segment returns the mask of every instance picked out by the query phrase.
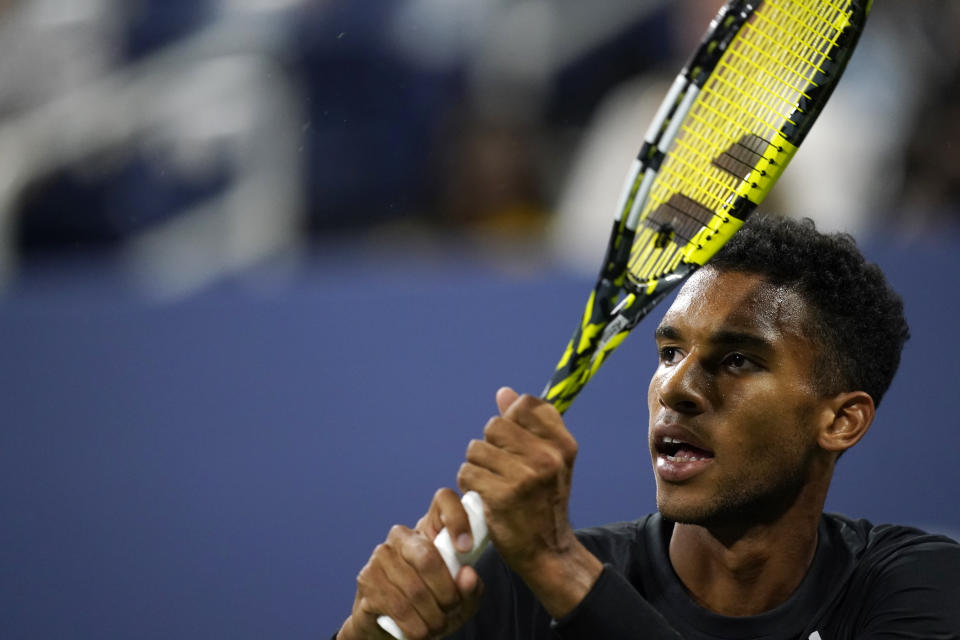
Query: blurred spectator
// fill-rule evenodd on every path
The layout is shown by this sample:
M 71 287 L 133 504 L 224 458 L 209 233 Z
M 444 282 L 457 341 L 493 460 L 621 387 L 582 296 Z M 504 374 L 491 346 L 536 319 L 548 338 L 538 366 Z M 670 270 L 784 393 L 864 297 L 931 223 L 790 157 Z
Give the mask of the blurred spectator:
M 8 117 L 44 103 L 103 75 L 115 64 L 123 25 L 115 0 L 0 0 L 0 118 Z
M 214 0 L 130 0 L 121 10 L 126 14 L 122 54 L 127 61 L 137 60 L 154 53 L 208 25 L 214 18 Z
M 914 20 L 906 22 L 908 16 L 900 15 L 900 23 L 913 25 L 915 49 L 908 51 L 912 74 L 925 80 L 910 102 L 912 108 L 902 127 L 902 150 L 887 157 L 890 174 L 901 177 L 886 212 L 892 223 L 904 229 L 921 232 L 925 230 L 938 231 L 960 227 L 960 49 L 957 44 L 960 33 L 960 4 L 946 0 L 924 4 L 923 8 L 909 5 Z
M 922 229 L 935 230 L 960 227 L 960 68 L 955 65 L 952 77 L 927 95 L 917 110 L 906 136 L 907 144 L 902 155 L 903 171 L 903 187 L 893 212 L 894 218 L 901 226 L 914 230 Z
M 39 0 L 28 13 L 28 3 L 12 4 L 21 20 L 16 28 L 43 49 L 57 35 L 21 21 L 28 15 L 74 15 L 99 54 L 71 49 L 63 57 L 90 70 L 32 100 L 12 82 L 10 96 L 25 111 L 56 100 L 77 106 L 78 118 L 58 124 L 64 130 L 47 134 L 51 146 L 67 134 L 82 142 L 73 154 L 46 156 L 49 145 L 23 140 L 36 153 L 9 171 L 16 199 L 1 206 L 17 221 L 15 243 L 23 258 L 74 249 L 125 248 L 170 222 L 206 211 L 241 179 L 250 156 L 237 154 L 237 145 L 202 130 L 236 110 L 211 88 L 205 102 L 186 100 L 187 78 L 219 56 L 246 51 L 264 56 L 302 85 L 303 113 L 297 122 L 298 150 L 282 163 L 298 165 L 288 173 L 307 177 L 297 192 L 305 196 L 306 230 L 318 237 L 375 228 L 404 228 L 415 222 L 427 229 L 496 231 L 506 237 L 536 235 L 544 225 L 566 166 L 571 141 L 612 84 L 652 66 L 663 56 L 665 12 L 662 1 L 611 0 L 601 13 L 572 0 L 372 0 L 362 3 L 339 0 L 135 0 Z M 168 98 L 152 112 L 122 113 L 124 94 L 135 93 L 133 86 Z M 84 123 L 85 109 L 114 111 L 130 132 L 96 131 Z M 273 29 L 271 38 L 251 41 L 237 15 L 254 14 Z M 29 58 L 9 59 L 8 68 L 28 79 L 35 77 Z M 243 126 L 249 132 L 263 126 L 260 115 Z M 43 113 L 36 113 L 34 129 L 42 129 Z M 66 59 L 50 62 L 59 69 Z
M 168 291 L 184 290 L 295 247 L 300 234 L 302 183 L 298 147 L 302 122 L 300 100 L 281 62 L 285 52 L 276 35 L 296 0 L 219 0 L 199 1 L 41 0 L 14 4 L 2 25 L 38 51 L 63 52 L 49 64 L 56 69 L 70 62 L 89 72 L 69 76 L 69 82 L 50 82 L 43 93 L 8 82 L 7 115 L 0 127 L 0 279 L 11 271 L 15 259 L 60 255 L 64 250 L 88 252 L 108 247 L 117 249 L 126 266 Z M 11 77 L 31 79 L 38 71 L 29 56 L 2 58 Z M 44 27 L 66 22 L 92 47 L 66 47 L 60 30 Z
M 425 212 L 432 204 L 431 154 L 435 151 L 444 116 L 459 90 L 460 55 L 454 51 L 432 65 L 403 54 L 389 32 L 404 4 L 393 0 L 372 0 L 360 3 L 347 0 L 310 5 L 299 20 L 295 36 L 298 74 L 304 86 L 308 123 L 303 135 L 308 169 L 309 224 L 314 233 L 360 228 L 392 218 Z
M 549 237 L 559 254 L 594 270 L 624 173 L 669 82 L 714 15 L 720 0 L 607 0 L 601 8 L 573 0 L 0 0 L 0 226 L 0 275 L 16 248 L 24 258 L 78 248 L 140 251 L 146 237 L 164 237 L 150 255 L 178 254 L 175 247 L 212 241 L 237 269 L 255 257 L 288 250 L 304 232 L 316 241 L 357 233 L 392 243 L 402 231 L 494 234 L 495 242 Z M 948 144 L 954 100 L 959 6 L 949 0 L 877 2 L 858 53 L 834 98 L 766 208 L 812 216 L 826 228 L 863 229 L 892 203 L 926 211 L 912 217 L 914 225 L 937 219 L 956 197 Z M 823 173 L 822 157 L 857 171 Z M 823 190 L 804 190 L 814 171 Z M 945 159 L 933 161 L 930 146 L 945 150 Z M 927 97 L 927 87 L 949 87 Z M 220 247 L 227 236 L 237 248 Z
M 410 230 L 412 221 L 433 229 L 498 232 L 502 240 L 541 232 L 569 151 L 569 139 L 611 84 L 650 66 L 662 51 L 661 3 L 613 0 L 600 13 L 578 2 L 531 0 L 410 0 L 357 3 L 337 1 L 311 7 L 298 32 L 303 50 L 301 68 L 309 94 L 310 126 L 308 130 L 311 228 L 316 235 L 379 226 L 378 238 L 388 231 Z

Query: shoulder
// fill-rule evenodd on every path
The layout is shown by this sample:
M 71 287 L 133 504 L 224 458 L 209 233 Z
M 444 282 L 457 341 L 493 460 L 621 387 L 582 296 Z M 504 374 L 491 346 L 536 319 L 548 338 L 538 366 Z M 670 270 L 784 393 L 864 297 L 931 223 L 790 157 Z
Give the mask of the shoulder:
M 825 514 L 824 518 L 828 526 L 838 532 L 844 544 L 858 559 L 858 564 L 878 565 L 882 567 L 896 564 L 906 558 L 914 559 L 930 557 L 952 562 L 960 558 L 960 543 L 946 536 L 929 533 L 914 527 L 892 524 L 875 524 L 863 519 L 857 520 L 834 514 Z
M 865 520 L 854 520 L 838 516 L 828 516 L 843 536 L 845 546 L 853 552 L 855 564 L 849 585 L 850 592 L 858 595 L 863 605 L 862 620 L 863 627 L 877 629 L 897 628 L 902 625 L 924 624 L 931 634 L 936 629 L 960 629 L 960 611 L 955 604 L 960 601 L 960 544 L 949 537 L 928 533 L 916 528 L 889 524 L 875 525 Z

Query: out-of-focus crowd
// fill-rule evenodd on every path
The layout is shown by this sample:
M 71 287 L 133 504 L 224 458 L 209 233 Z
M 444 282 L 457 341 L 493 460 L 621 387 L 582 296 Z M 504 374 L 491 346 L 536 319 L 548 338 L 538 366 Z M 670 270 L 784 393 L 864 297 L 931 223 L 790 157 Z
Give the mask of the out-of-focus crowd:
M 511 246 L 532 260 L 566 260 L 593 271 L 622 178 L 665 88 L 719 6 L 717 0 L 607 0 L 599 5 L 578 0 L 0 0 L 0 288 L 30 266 L 94 254 L 110 256 L 171 292 L 188 291 L 222 275 L 270 260 L 347 241 L 392 249 L 466 243 L 496 251 Z M 767 207 L 814 218 L 824 227 L 866 232 L 891 225 L 917 232 L 955 225 L 960 217 L 960 5 L 950 0 L 888 0 L 877 2 L 860 48 L 832 102 Z

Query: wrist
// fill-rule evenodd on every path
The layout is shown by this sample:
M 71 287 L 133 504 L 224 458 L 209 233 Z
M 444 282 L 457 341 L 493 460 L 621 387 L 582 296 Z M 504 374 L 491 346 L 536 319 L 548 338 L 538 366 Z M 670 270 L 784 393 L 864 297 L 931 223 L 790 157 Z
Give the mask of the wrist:
M 563 618 L 575 608 L 587 595 L 593 587 L 603 570 L 603 564 L 574 537 L 574 542 L 562 551 L 541 554 L 515 569 L 547 611 L 555 619 Z

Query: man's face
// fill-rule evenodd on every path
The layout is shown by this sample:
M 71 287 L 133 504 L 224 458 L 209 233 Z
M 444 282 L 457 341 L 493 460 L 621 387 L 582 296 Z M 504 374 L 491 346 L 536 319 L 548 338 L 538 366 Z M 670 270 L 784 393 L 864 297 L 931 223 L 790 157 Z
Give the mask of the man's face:
M 772 519 L 789 506 L 807 479 L 807 470 L 816 449 L 817 422 L 824 414 L 825 401 L 815 390 L 812 374 L 817 347 L 802 331 L 809 319 L 804 301 L 792 290 L 768 285 L 760 276 L 735 272 L 719 272 L 707 267 L 695 273 L 681 291 L 655 333 L 660 361 L 649 385 L 650 445 L 657 484 L 657 507 L 666 518 L 680 522 L 703 524 Z

